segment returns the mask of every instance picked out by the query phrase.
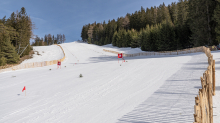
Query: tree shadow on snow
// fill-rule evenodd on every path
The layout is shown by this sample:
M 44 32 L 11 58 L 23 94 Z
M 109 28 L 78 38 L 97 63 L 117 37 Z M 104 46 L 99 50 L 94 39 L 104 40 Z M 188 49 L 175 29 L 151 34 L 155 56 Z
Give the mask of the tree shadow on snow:
M 220 91 L 220 86 L 217 86 L 215 87 L 216 91 Z
M 168 123 L 172 122 L 179 123 L 193 122 L 194 120 L 192 114 L 194 111 L 195 98 L 198 93 L 198 89 L 202 88 L 201 87 L 201 81 L 199 77 L 203 75 L 201 74 L 208 68 L 203 66 L 208 66 L 205 59 L 201 61 L 196 60 L 192 60 L 185 64 L 184 64 L 182 68 L 165 81 L 163 85 L 151 95 L 147 99 L 132 110 L 120 118 L 117 123 L 152 123 L 156 122 L 161 123 Z M 194 63 L 196 65 L 191 68 Z M 191 70 L 190 72 L 187 70 Z
M 188 87 L 183 88 L 178 85 L 185 83 L 186 86 L 193 83 L 197 85 L 199 81 L 200 83 L 200 79 L 178 80 L 179 79 L 175 80 L 171 79 L 173 80 L 168 80 L 155 92 L 146 100 L 133 109 L 132 111 L 126 114 L 119 119 L 117 123 L 152 123 L 156 122 L 161 123 L 168 123 L 172 122 L 179 123 L 193 122 L 194 120 L 192 116 L 192 112 L 194 111 L 194 105 L 190 104 L 194 104 L 195 98 L 197 94 L 198 89 L 197 86 L 191 86 L 190 85 L 191 89 Z

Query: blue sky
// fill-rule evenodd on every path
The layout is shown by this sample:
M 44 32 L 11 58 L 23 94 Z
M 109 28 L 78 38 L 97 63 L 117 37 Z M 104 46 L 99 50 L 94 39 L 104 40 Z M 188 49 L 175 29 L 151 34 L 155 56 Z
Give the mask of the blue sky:
M 81 34 L 81 30 L 84 25 L 90 23 L 97 22 L 97 23 L 110 20 L 115 19 L 116 21 L 118 17 L 124 16 L 128 13 L 133 13 L 136 11 L 140 10 L 141 6 L 145 8 L 153 6 L 158 6 L 164 2 L 166 6 L 172 2 L 178 1 L 176 0 L 119 0 L 0 0 L 0 18 L 6 17 L 6 18 L 10 17 L 12 12 L 20 11 L 21 7 L 25 7 L 27 13 L 31 18 L 35 25 L 36 29 L 34 29 L 34 35 L 38 35 L 40 37 L 44 37 L 45 34 L 50 34 L 54 35 L 61 34 L 65 34 L 66 38 L 66 42 L 72 42 L 82 38 L 80 36 Z

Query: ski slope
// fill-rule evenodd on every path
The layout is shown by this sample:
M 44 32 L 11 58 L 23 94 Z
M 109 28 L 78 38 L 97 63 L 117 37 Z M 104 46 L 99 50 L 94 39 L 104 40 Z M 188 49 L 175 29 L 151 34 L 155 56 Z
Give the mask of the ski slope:
M 0 123 L 20 123 L 24 122 L 33 123 L 37 123 L 41 122 L 50 123 L 60 122 L 67 123 L 123 123 L 152 122 L 159 123 L 163 122 L 188 123 L 192 123 L 194 111 L 195 97 L 198 93 L 198 89 L 201 88 L 201 83 L 199 78 L 208 67 L 207 58 L 204 53 L 195 53 L 182 55 L 162 56 L 142 56 L 125 58 L 125 62 L 119 61 L 116 55 L 102 50 L 107 47 L 115 48 L 109 45 L 103 46 L 99 46 L 88 44 L 81 42 L 74 42 L 61 44 L 66 54 L 66 58 L 62 65 L 62 69 L 57 69 L 56 65 L 47 66 L 39 68 L 33 68 L 7 72 L 0 74 Z M 219 105 L 220 97 L 219 90 L 216 89 L 217 96 L 214 97 L 214 105 L 218 106 L 214 112 L 214 122 L 219 119 Z M 52 54 L 42 53 L 42 57 L 37 59 L 50 58 L 59 52 L 59 49 Z M 214 56 L 217 68 L 220 61 L 220 53 L 215 52 Z M 124 48 L 125 52 L 136 53 L 138 49 Z M 219 86 L 219 77 L 220 72 L 216 69 L 216 86 Z M 50 52 L 50 48 L 45 48 L 39 51 Z M 26 85 L 26 95 L 22 90 Z M 82 79 L 78 76 L 82 74 Z

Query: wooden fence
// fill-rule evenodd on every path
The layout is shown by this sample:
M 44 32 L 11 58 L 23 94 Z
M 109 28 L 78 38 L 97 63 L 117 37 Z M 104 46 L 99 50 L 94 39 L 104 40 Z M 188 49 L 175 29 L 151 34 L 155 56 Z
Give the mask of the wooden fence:
M 203 50 L 203 46 L 199 47 L 191 48 L 181 50 L 169 51 L 153 52 L 146 52 L 131 54 L 127 54 L 123 53 L 123 56 L 129 57 L 140 56 L 145 56 L 160 55 L 172 55 L 185 54 L 189 53 L 202 52 Z M 108 52 L 114 53 L 115 54 L 119 54 L 120 52 L 109 50 L 103 49 L 103 51 Z
M 212 96 L 216 95 L 215 94 L 215 60 L 213 60 L 213 55 L 211 55 L 211 52 L 209 48 L 203 47 L 203 50 L 208 58 L 208 63 L 209 65 L 207 69 L 203 75 L 203 77 L 201 77 L 201 81 L 202 89 L 199 89 L 199 96 L 198 94 L 196 98 L 195 96 L 194 117 L 194 123 L 213 123 L 213 101 Z
M 57 64 L 58 60 L 59 61 L 63 62 L 65 59 L 65 53 L 63 49 L 60 45 L 56 44 L 54 44 L 60 47 L 63 52 L 64 56 L 62 59 L 55 60 L 49 61 L 38 62 L 30 63 L 20 64 L 15 66 L 9 67 L 11 68 L 2 69 L 1 68 L 0 73 L 3 72 L 7 71 L 11 71 L 12 69 L 12 71 L 22 69 L 31 68 L 40 67 L 47 66 L 55 64 Z

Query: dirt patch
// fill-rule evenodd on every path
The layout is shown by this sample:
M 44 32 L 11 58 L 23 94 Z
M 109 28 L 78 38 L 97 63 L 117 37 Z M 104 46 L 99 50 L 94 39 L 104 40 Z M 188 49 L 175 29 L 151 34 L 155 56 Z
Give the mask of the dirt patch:
M 24 61 L 24 60 L 33 58 L 33 54 L 35 54 L 33 50 L 32 49 L 29 53 L 29 55 L 26 55 L 19 59 L 21 60 L 17 63 L 19 64 Z M 40 53 L 37 51 L 38 54 L 37 55 Z
M 33 51 L 37 53 L 37 55 L 39 55 L 43 56 L 42 55 L 38 53 L 40 52 L 37 51 Z M 43 51 L 43 53 L 44 53 L 44 52 Z M 34 54 L 35 54 L 35 53 L 34 52 Z

